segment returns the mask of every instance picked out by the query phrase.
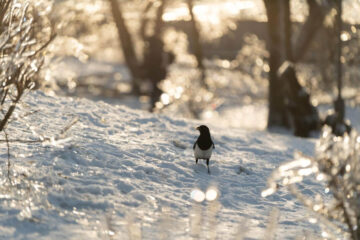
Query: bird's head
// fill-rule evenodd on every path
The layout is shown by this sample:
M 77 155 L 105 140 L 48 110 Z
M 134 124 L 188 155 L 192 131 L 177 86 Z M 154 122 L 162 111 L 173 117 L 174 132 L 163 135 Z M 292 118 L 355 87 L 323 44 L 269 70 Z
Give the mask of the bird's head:
M 208 127 L 204 125 L 200 125 L 202 126 L 198 126 L 196 129 L 201 133 L 199 134 L 209 134 L 210 132 Z

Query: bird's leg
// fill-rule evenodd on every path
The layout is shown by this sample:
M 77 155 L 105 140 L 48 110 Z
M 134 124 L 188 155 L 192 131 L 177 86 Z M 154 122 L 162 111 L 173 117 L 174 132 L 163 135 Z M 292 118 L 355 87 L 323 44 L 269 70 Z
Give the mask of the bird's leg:
M 198 162 L 198 158 L 196 158 L 196 165 Z
M 206 159 L 206 162 L 208 170 L 208 174 L 210 174 L 209 163 L 209 159 Z

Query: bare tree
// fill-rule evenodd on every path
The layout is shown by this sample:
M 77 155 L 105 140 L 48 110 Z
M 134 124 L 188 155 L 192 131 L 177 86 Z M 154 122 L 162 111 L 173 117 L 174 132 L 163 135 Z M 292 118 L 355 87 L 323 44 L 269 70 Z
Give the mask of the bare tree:
M 167 62 L 167 57 L 170 54 L 165 52 L 163 39 L 162 38 L 164 27 L 163 14 L 168 0 L 161 0 L 160 6 L 157 8 L 153 34 L 145 37 L 146 41 L 146 48 L 144 52 L 144 60 L 143 67 L 145 72 L 145 76 L 149 79 L 152 84 L 152 90 L 150 95 L 151 99 L 150 106 L 150 111 L 153 111 L 156 106 L 156 102 L 158 102 L 163 92 L 159 86 L 159 83 L 166 78 L 167 72 L 167 66 L 173 61 Z
M 295 135 L 305 137 L 309 136 L 310 132 L 319 128 L 320 122 L 317 110 L 311 103 L 309 94 L 299 82 L 296 73 L 295 65 L 294 64 L 299 56 L 293 54 L 292 39 L 292 27 L 290 7 L 290 0 L 264 0 L 268 18 L 269 42 L 269 48 L 270 56 L 269 63 L 270 67 L 269 80 L 269 110 L 268 127 L 279 126 L 291 127 L 294 131 Z M 308 33 L 308 37 L 303 41 L 309 41 L 313 35 Z M 302 48 L 308 47 L 309 43 L 304 44 L 301 42 Z M 307 28 L 312 34 L 313 29 Z
M 341 38 L 342 26 L 342 0 L 338 0 L 337 2 L 336 0 L 337 10 L 336 20 L 337 24 L 337 42 L 338 40 L 337 47 L 337 81 L 338 95 L 337 100 L 335 104 L 335 110 L 338 116 L 338 120 L 339 122 L 343 122 L 344 121 L 345 113 L 345 106 L 344 101 L 342 97 L 342 64 L 341 60 L 342 56 L 342 42 Z
M 122 10 L 122 6 L 120 2 L 116 0 L 109 0 L 111 5 L 112 15 L 117 27 L 118 33 L 126 63 L 132 76 L 132 89 L 134 93 L 140 93 L 140 80 L 142 77 L 139 61 L 138 60 L 135 51 L 134 43 L 125 21 Z
M 201 73 L 200 81 L 203 87 L 207 89 L 209 88 L 207 83 L 206 82 L 206 70 L 203 61 L 203 49 L 202 49 L 200 33 L 198 25 L 193 10 L 193 0 L 187 0 L 187 4 L 191 19 L 190 21 L 191 23 L 191 31 L 194 44 L 194 54 L 196 58 L 197 62 L 197 66 Z
M 305 22 L 298 35 L 299 36 L 294 47 L 293 53 L 293 57 L 294 57 L 293 61 L 296 62 L 300 61 L 304 56 L 309 48 L 312 41 L 316 34 L 323 25 L 324 20 L 327 14 L 332 8 L 331 4 L 326 4 L 321 5 L 316 1 L 310 0 L 306 0 L 309 7 L 309 14 Z
M 277 73 L 282 61 L 283 44 L 283 40 L 281 34 L 280 28 L 277 26 L 281 25 L 282 20 L 279 14 L 279 10 L 281 6 L 281 0 L 264 0 L 264 2 L 268 19 L 269 49 L 270 54 L 269 63 L 270 68 L 269 77 L 269 94 L 268 98 L 269 104 L 268 127 L 281 126 L 289 126 L 289 121 L 286 112 L 284 95 L 283 84 L 278 77 Z
M 164 44 L 162 37 L 164 27 L 163 14 L 168 0 L 161 0 L 159 5 L 156 10 L 155 19 L 153 19 L 154 25 L 152 33 L 148 37 L 147 28 L 148 28 L 150 19 L 147 18 L 146 14 L 156 6 L 152 2 L 148 2 L 143 10 L 143 15 L 141 20 L 140 33 L 140 37 L 144 42 L 143 62 L 140 62 L 135 55 L 134 44 L 130 33 L 127 27 L 122 12 L 121 4 L 116 0 L 109 0 L 111 4 L 113 15 L 117 26 L 120 39 L 125 58 L 126 63 L 129 68 L 134 80 L 133 85 L 134 89 L 140 90 L 140 79 L 148 79 L 152 85 L 152 89 L 149 94 L 151 99 L 150 106 L 150 110 L 152 111 L 163 92 L 159 86 L 159 83 L 167 76 L 167 68 L 172 62 L 174 58 L 174 55 L 165 51 Z
M 140 36 L 143 42 L 145 42 L 147 37 L 147 33 L 146 31 L 148 27 L 149 20 L 149 16 L 148 18 L 147 14 L 153 7 L 154 3 L 153 1 L 148 1 L 145 7 L 142 12 L 141 22 L 140 27 Z
M 284 34 L 285 54 L 285 59 L 288 61 L 292 62 L 294 61 L 292 45 L 292 30 L 291 11 L 291 5 L 290 0 L 283 0 L 283 7 L 284 15 L 283 13 L 284 30 Z

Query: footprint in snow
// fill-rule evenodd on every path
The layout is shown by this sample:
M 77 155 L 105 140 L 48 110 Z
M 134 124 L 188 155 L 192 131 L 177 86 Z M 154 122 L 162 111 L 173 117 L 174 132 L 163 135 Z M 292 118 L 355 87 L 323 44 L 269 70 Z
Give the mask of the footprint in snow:
M 242 174 L 251 175 L 252 173 L 252 172 L 244 167 L 240 166 L 238 169 L 237 173 L 238 175 Z

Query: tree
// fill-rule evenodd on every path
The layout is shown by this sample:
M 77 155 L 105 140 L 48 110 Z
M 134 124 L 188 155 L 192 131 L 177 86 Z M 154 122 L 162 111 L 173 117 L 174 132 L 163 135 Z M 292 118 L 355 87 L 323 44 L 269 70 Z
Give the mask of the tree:
M 203 51 L 201 43 L 201 39 L 199 30 L 197 22 L 195 18 L 195 15 L 193 11 L 193 0 L 187 0 L 187 4 L 189 12 L 191 19 L 190 21 L 191 25 L 191 30 L 192 36 L 194 43 L 194 54 L 197 61 L 197 66 L 201 73 L 200 81 L 202 86 L 206 88 L 207 89 L 209 88 L 207 83 L 206 82 L 206 71 L 205 67 L 203 63 Z
M 287 61 L 294 62 L 293 52 L 292 47 L 292 24 L 291 19 L 290 4 L 290 0 L 284 0 L 283 3 L 283 7 L 284 15 L 283 13 L 284 31 L 285 51 L 285 57 Z
M 140 93 L 140 80 L 142 77 L 140 65 L 135 53 L 135 49 L 133 41 L 130 33 L 128 29 L 123 16 L 121 4 L 116 0 L 110 0 L 112 15 L 117 27 L 118 33 L 126 63 L 132 76 L 132 89 L 134 93 Z
M 296 62 L 300 61 L 306 53 L 313 39 L 318 31 L 323 25 L 324 20 L 327 14 L 332 8 L 331 4 L 327 5 L 319 5 L 318 1 L 310 0 L 306 0 L 309 7 L 309 14 L 303 26 L 300 31 L 299 36 L 294 47 L 294 57 L 293 61 Z
M 168 0 L 161 0 L 159 5 L 156 10 L 156 16 L 154 20 L 154 26 L 152 34 L 148 36 L 146 32 L 147 26 L 148 28 L 149 19 L 145 16 L 148 11 L 156 5 L 151 2 L 149 2 L 144 9 L 140 29 L 140 38 L 144 41 L 143 62 L 138 61 L 135 53 L 133 40 L 126 25 L 122 12 L 121 4 L 116 0 L 110 0 L 113 14 L 117 26 L 121 44 L 124 54 L 126 63 L 129 68 L 134 80 L 133 85 L 134 89 L 139 92 L 141 82 L 139 81 L 145 79 L 151 80 L 150 81 L 152 88 L 149 94 L 151 99 L 150 104 L 150 111 L 152 111 L 163 93 L 158 84 L 167 76 L 167 69 L 174 59 L 174 55 L 169 52 L 165 52 L 164 45 L 162 38 L 164 26 L 164 22 L 162 17 Z
M 270 59 L 269 60 L 270 69 L 269 78 L 269 104 L 268 127 L 280 126 L 293 128 L 295 135 L 304 137 L 308 137 L 311 131 L 319 129 L 320 121 L 317 110 L 312 104 L 310 100 L 310 96 L 304 88 L 299 82 L 297 78 L 295 64 L 301 58 L 308 47 L 316 31 L 322 24 L 323 16 L 321 21 L 321 25 L 317 24 L 313 26 L 308 22 L 313 20 L 315 9 L 319 9 L 317 4 L 309 0 L 310 14 L 302 30 L 303 34 L 294 49 L 296 50 L 301 49 L 301 54 L 293 50 L 292 43 L 292 33 L 290 13 L 290 0 L 264 0 L 268 18 L 269 44 Z
M 324 123 L 330 126 L 332 130 L 332 133 L 338 136 L 342 136 L 346 133 L 350 133 L 351 129 L 352 129 L 349 122 L 345 120 L 345 104 L 344 100 L 342 96 L 342 64 L 341 60 L 342 56 L 342 42 L 341 38 L 342 26 L 342 0 L 337 0 L 336 3 L 337 14 L 336 15 L 336 24 L 337 46 L 336 62 L 337 68 L 337 74 L 336 78 L 337 86 L 337 98 L 334 102 L 334 112 L 328 115 L 325 120 Z
M 153 34 L 149 36 L 144 35 L 146 46 L 144 53 L 144 60 L 143 67 L 145 72 L 145 76 L 149 79 L 152 84 L 152 90 L 150 96 L 151 100 L 150 105 L 150 111 L 153 111 L 163 92 L 159 86 L 159 83 L 166 78 L 167 74 L 167 70 L 168 66 L 172 63 L 174 59 L 174 55 L 170 52 L 166 52 L 164 48 L 164 43 L 162 38 L 164 27 L 163 14 L 168 0 L 161 0 L 160 6 L 157 8 Z
M 283 86 L 280 80 L 277 75 L 278 70 L 282 61 L 282 46 L 283 44 L 282 39 L 281 32 L 278 26 L 281 24 L 281 19 L 279 15 L 279 9 L 281 6 L 281 0 L 264 0 L 264 2 L 268 19 L 268 27 L 269 41 L 268 48 L 270 53 L 269 62 L 270 69 L 269 76 L 269 94 L 268 98 L 269 106 L 268 123 L 268 127 L 281 126 L 289 127 L 289 121 L 286 113 Z

